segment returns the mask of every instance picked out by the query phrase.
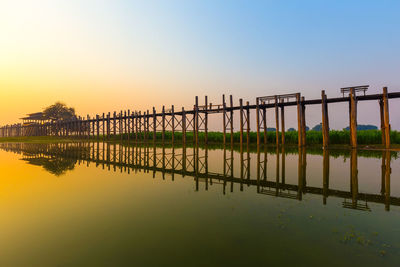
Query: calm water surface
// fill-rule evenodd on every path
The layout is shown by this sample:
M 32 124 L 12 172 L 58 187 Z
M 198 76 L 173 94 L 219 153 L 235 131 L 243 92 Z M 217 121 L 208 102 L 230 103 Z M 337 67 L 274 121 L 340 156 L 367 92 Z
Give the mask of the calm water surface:
M 300 151 L 289 149 L 248 151 L 201 148 L 125 146 L 96 143 L 44 144 L 14 144 L 0 144 L 0 266 L 147 266 L 164 265 L 187 266 L 247 266 L 251 265 L 352 266 L 359 264 L 366 266 L 398 266 L 400 259 L 400 163 L 395 152 L 365 151 L 314 150 Z

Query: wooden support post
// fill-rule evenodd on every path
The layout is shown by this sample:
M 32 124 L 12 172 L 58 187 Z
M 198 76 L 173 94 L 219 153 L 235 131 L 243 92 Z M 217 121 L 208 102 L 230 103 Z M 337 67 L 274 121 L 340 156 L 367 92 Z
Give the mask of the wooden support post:
M 113 117 L 113 132 L 115 138 L 116 136 L 116 131 L 117 133 L 116 128 L 116 113 L 114 110 Z
M 155 145 L 156 141 L 156 132 L 157 124 L 156 111 L 154 106 L 153 108 L 153 142 Z
M 163 106 L 162 109 L 162 142 L 164 145 L 165 141 L 165 106 Z
M 131 128 L 131 114 L 129 109 L 127 115 L 128 113 L 128 115 L 126 119 L 127 119 L 127 131 L 128 137 L 127 135 L 128 143 L 130 142 Z
M 250 114 L 249 101 L 247 101 L 246 104 L 246 123 L 247 121 L 246 134 L 247 150 L 249 150 L 250 140 Z M 250 172 L 250 168 L 248 166 L 248 173 Z
M 279 144 L 279 111 L 278 102 L 278 98 L 275 94 L 275 113 L 276 129 L 276 145 L 278 148 Z
M 99 115 L 96 115 L 96 127 L 97 139 L 99 139 L 100 132 L 99 123 Z
M 122 142 L 124 138 L 123 135 L 123 114 L 121 109 L 119 116 L 119 127 L 120 141 Z
M 325 93 L 325 90 L 322 90 L 321 93 L 321 99 L 322 105 L 321 103 L 322 113 L 322 126 L 323 144 L 323 148 L 327 148 L 329 144 L 329 123 L 328 110 L 327 97 Z
M 223 114 L 223 143 L 225 147 L 226 144 L 226 108 L 225 95 L 223 94 L 222 98 Z
M 300 93 L 297 93 L 296 96 L 297 107 L 297 111 L 298 131 L 298 146 L 301 147 L 302 145 L 302 110 L 300 102 L 301 98 L 300 97 Z
M 267 143 L 267 131 L 268 133 L 267 126 L 267 118 L 266 114 L 267 114 L 265 106 L 262 109 L 263 113 L 263 117 L 262 121 L 263 120 L 264 136 L 264 147 L 266 147 Z M 263 105 L 265 105 L 265 103 L 263 100 Z
M 208 98 L 209 97 L 205 96 L 205 101 L 204 118 L 204 140 L 205 144 L 208 144 Z
M 104 142 L 105 138 L 105 113 L 103 113 L 102 116 L 102 136 L 103 134 L 102 139 Z
M 231 147 L 233 150 L 234 138 L 234 134 L 233 117 L 233 97 L 234 96 L 230 95 L 230 108 L 231 106 L 230 115 L 230 131 Z M 233 166 L 232 167 L 233 169 Z
M 283 147 L 285 144 L 285 119 L 284 108 L 284 104 L 283 106 L 284 101 L 282 98 L 280 102 L 282 104 L 281 107 L 281 143 Z
M 306 110 L 305 102 L 305 98 L 303 97 L 301 98 L 302 106 L 302 113 L 301 111 L 302 119 L 302 145 L 305 146 L 306 146 L 306 125 L 305 108 Z
M 195 106 L 194 115 L 195 113 L 194 121 L 195 135 L 195 145 L 197 148 L 198 144 L 199 127 L 199 115 L 198 100 L 198 96 L 196 96 L 195 99 Z
M 383 89 L 383 93 L 382 98 L 383 96 L 384 117 L 385 141 L 385 148 L 388 149 L 390 148 L 390 128 L 389 115 L 389 111 L 388 94 L 387 87 L 384 87 Z
M 87 115 L 86 132 L 87 130 L 87 138 L 90 139 L 90 117 L 91 116 Z M 69 122 L 67 125 L 67 132 L 69 132 Z
M 184 148 L 186 145 L 186 113 L 184 109 L 184 107 L 182 107 L 182 141 Z M 186 162 L 186 159 L 184 159 L 184 162 Z
M 380 112 L 380 118 L 381 128 L 380 126 L 381 131 L 382 145 L 384 146 L 386 145 L 386 141 L 385 139 L 386 135 L 385 128 L 385 122 L 384 107 L 383 98 L 379 100 Z
M 110 119 L 111 115 L 109 111 L 108 113 L 107 116 L 107 140 L 111 139 L 110 138 L 111 132 L 111 128 Z
M 352 148 L 356 148 L 357 146 L 357 102 L 354 88 L 351 88 L 350 91 L 350 136 L 351 146 Z
M 173 145 L 174 144 L 175 138 L 175 118 L 174 109 L 174 105 L 172 105 L 171 110 L 171 123 L 172 131 L 172 135 L 171 139 Z
M 135 111 L 134 122 L 135 120 L 135 141 L 137 144 L 138 140 L 138 113 L 139 112 Z
M 243 132 L 244 118 L 243 101 L 240 97 L 239 101 L 240 113 L 240 148 L 242 151 L 243 141 Z
M 257 133 L 257 145 L 259 148 L 260 144 L 260 139 L 261 141 L 260 136 L 260 111 L 259 102 L 260 102 L 258 98 L 256 100 L 256 117 Z

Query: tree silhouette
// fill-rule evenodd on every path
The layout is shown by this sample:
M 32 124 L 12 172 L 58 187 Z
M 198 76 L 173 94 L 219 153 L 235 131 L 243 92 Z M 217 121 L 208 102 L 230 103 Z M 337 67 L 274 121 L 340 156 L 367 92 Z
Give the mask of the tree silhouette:
M 55 121 L 66 120 L 70 120 L 76 118 L 75 111 L 75 109 L 71 107 L 67 107 L 65 103 L 60 102 L 56 102 L 55 104 L 45 108 L 43 112 L 45 117 L 50 120 Z

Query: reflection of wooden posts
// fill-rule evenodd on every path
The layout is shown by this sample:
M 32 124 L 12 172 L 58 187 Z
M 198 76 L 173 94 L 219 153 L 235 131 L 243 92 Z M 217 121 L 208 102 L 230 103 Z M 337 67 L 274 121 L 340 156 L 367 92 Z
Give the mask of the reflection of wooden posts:
M 383 197 L 385 194 L 385 182 L 386 166 L 386 151 L 382 151 L 381 166 L 381 193 Z
M 184 107 L 182 107 L 182 141 L 184 148 L 186 145 L 186 113 L 184 109 Z
M 298 146 L 301 147 L 302 145 L 302 110 L 300 102 L 300 93 L 296 93 L 297 111 L 298 131 Z
M 358 190 L 358 167 L 357 160 L 358 162 L 357 155 L 357 151 L 356 149 L 352 149 L 351 151 L 350 164 L 350 170 L 351 184 L 352 202 L 353 208 L 356 208 L 357 206 Z
M 302 200 L 302 196 L 304 180 L 302 167 L 303 167 L 302 161 L 303 157 L 303 155 L 302 157 L 303 149 L 299 149 L 298 152 L 298 189 L 297 196 L 298 200 Z
M 305 102 L 305 98 L 303 97 L 301 98 L 302 106 L 302 113 L 301 111 L 302 119 L 301 118 L 302 126 L 302 145 L 305 146 L 306 146 L 306 122 L 305 111 L 306 107 Z
M 162 119 L 161 117 L 162 121 L 162 143 L 166 142 L 165 141 L 165 106 L 163 106 L 162 109 Z
M 278 98 L 275 94 L 275 118 L 276 126 L 275 124 L 276 130 L 276 146 L 279 146 L 279 111 L 278 102 Z
M 386 155 L 386 159 L 385 178 L 385 208 L 388 212 L 390 209 L 390 184 L 391 166 L 391 155 L 389 150 L 387 150 L 385 151 Z
M 279 148 L 277 145 L 276 150 L 276 185 L 275 187 L 276 191 L 275 195 L 278 196 L 279 192 L 279 188 L 280 174 L 280 161 Z
M 383 100 L 384 121 L 385 139 L 385 148 L 388 149 L 390 148 L 390 130 L 389 115 L 388 98 L 388 94 L 387 87 L 384 87 L 383 90 L 383 96 L 382 94 Z
M 171 110 L 171 119 L 172 135 L 171 140 L 172 144 L 174 144 L 175 138 L 175 120 L 174 105 L 172 105 Z
M 327 198 L 329 194 L 329 181 L 330 163 L 330 159 L 329 150 L 325 149 L 323 151 L 323 203 L 325 206 L 327 202 Z
M 352 148 L 356 148 L 357 146 L 357 102 L 355 94 L 355 90 L 356 89 L 352 88 L 350 90 L 350 103 L 349 107 L 350 125 L 350 143 Z
M 327 148 L 329 144 L 329 123 L 328 110 L 327 97 L 325 93 L 325 90 L 322 90 L 321 93 L 321 99 L 322 105 L 321 103 L 322 111 L 322 126 L 323 144 L 323 148 Z
M 209 97 L 205 96 L 205 105 L 204 112 L 205 110 L 204 115 L 204 140 L 205 144 L 208 144 L 208 98 Z
M 281 108 L 281 144 L 284 145 L 285 145 L 285 119 L 284 108 L 284 104 L 283 106 L 284 101 L 285 100 L 281 99 L 281 105 L 282 103 Z
M 285 184 L 286 170 L 285 166 L 286 160 L 285 149 L 283 145 L 282 147 L 282 152 L 281 150 L 282 156 L 282 182 L 283 186 Z

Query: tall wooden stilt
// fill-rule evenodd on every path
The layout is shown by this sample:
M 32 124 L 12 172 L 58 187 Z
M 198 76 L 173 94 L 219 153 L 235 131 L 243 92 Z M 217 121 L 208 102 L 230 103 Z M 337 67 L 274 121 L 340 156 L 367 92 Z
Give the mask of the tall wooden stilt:
M 351 146 L 352 148 L 356 148 L 357 146 L 357 102 L 354 88 L 351 88 L 350 91 L 350 136 Z
M 156 141 L 156 132 L 157 124 L 156 111 L 154 106 L 153 108 L 153 142 L 155 145 Z
M 283 147 L 285 144 L 285 121 L 284 106 L 282 105 L 281 108 L 281 141 Z M 281 101 L 282 104 L 284 103 L 284 102 L 283 98 Z
M 243 140 L 243 134 L 244 114 L 243 105 L 243 101 L 240 97 L 239 101 L 240 111 L 240 148 L 242 152 Z
M 327 148 L 329 144 L 329 123 L 328 110 L 327 97 L 325 93 L 325 90 L 322 90 L 321 94 L 321 98 L 322 104 L 321 103 L 322 113 L 322 126 L 323 144 L 323 148 Z
M 388 94 L 387 87 L 384 87 L 383 90 L 383 98 L 384 114 L 385 140 L 385 148 L 388 149 L 390 148 L 390 126 L 389 117 Z
M 208 98 L 209 97 L 205 96 L 205 101 L 204 118 L 204 140 L 205 144 L 208 144 Z
M 301 100 L 300 95 L 300 93 L 297 93 L 296 95 L 297 107 L 297 111 L 298 131 L 298 146 L 301 147 L 302 145 L 302 110 L 300 100 Z
M 165 141 L 165 106 L 163 106 L 162 109 L 162 142 L 164 145 Z
M 234 136 L 234 132 L 233 119 L 233 97 L 234 96 L 230 95 L 230 108 L 231 106 L 230 115 L 230 131 L 231 147 L 233 151 Z
M 275 114 L 276 130 L 276 145 L 278 148 L 279 144 L 279 111 L 278 102 L 278 98 L 279 97 L 275 96 Z

